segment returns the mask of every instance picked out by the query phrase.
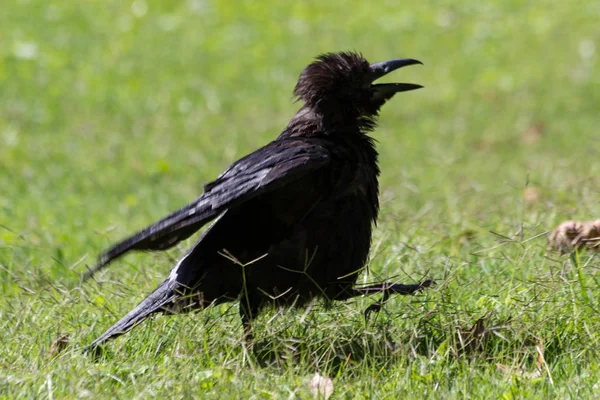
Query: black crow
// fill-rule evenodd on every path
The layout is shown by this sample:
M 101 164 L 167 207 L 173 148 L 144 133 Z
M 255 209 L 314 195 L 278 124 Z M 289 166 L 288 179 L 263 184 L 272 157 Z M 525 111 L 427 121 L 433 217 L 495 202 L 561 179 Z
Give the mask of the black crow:
M 353 52 L 322 54 L 301 73 L 293 94 L 304 104 L 277 139 L 234 163 L 214 181 L 205 185 L 203 194 L 193 202 L 117 244 L 99 257 L 99 264 L 88 271 L 87 278 L 115 259 L 132 250 L 164 250 L 189 237 L 209 221 L 215 220 L 171 271 L 169 277 L 135 308 L 88 346 L 93 347 L 124 333 L 155 312 L 180 313 L 238 299 L 240 313 L 246 334 L 250 336 L 250 323 L 265 304 L 301 305 L 316 297 L 332 300 L 343 300 L 359 295 L 383 292 L 386 299 L 390 293 L 411 294 L 430 285 L 431 281 L 408 285 L 388 283 L 355 288 L 356 280 L 366 267 L 373 226 L 378 216 L 378 154 L 369 133 L 374 129 L 380 107 L 397 93 L 417 89 L 423 86 L 406 83 L 373 83 L 379 78 L 401 67 L 422 63 L 412 59 L 397 59 L 371 64 L 361 55 Z

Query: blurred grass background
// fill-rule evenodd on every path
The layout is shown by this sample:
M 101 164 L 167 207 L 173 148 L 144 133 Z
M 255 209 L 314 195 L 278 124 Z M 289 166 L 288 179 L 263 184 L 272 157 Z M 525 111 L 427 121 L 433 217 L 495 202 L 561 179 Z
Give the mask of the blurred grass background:
M 565 220 L 599 218 L 600 26 L 600 2 L 428 1 L 402 5 L 396 2 L 154 1 L 73 1 L 5 0 L 0 15 L 0 323 L 0 392 L 9 397 L 212 397 L 307 398 L 306 379 L 316 371 L 333 376 L 336 398 L 453 397 L 588 397 L 597 392 L 598 372 L 598 259 L 586 253 L 577 262 L 547 251 L 544 233 Z M 276 137 L 296 110 L 291 93 L 300 72 L 317 54 L 341 50 L 359 50 L 372 62 L 399 57 L 418 58 L 426 65 L 397 71 L 385 80 L 424 84 L 425 90 L 399 95 L 383 109 L 377 132 L 382 168 L 382 216 L 374 239 L 370 278 L 398 275 L 406 283 L 429 275 L 438 280 L 438 288 L 412 299 L 393 299 L 374 324 L 364 324 L 361 314 L 369 299 L 311 312 L 307 318 L 302 310 L 257 322 L 257 336 L 272 342 L 268 347 L 277 360 L 266 366 L 241 350 L 236 305 L 180 318 L 159 317 L 110 345 L 110 354 L 97 361 L 77 351 L 143 298 L 167 273 L 186 245 L 165 254 L 130 255 L 92 283 L 79 286 L 79 275 L 108 245 L 197 197 L 204 185 L 235 160 Z M 456 335 L 487 314 L 486 325 L 501 326 L 480 351 L 465 354 Z M 49 354 L 51 342 L 67 333 L 71 344 L 57 358 Z M 546 360 L 541 363 L 538 350 L 545 342 Z

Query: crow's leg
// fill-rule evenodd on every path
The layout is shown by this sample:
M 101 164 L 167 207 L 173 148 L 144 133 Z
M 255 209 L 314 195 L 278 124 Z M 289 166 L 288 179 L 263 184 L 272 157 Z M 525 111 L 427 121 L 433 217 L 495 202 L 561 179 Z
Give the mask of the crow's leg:
M 242 294 L 240 299 L 239 310 L 244 330 L 244 341 L 249 342 L 253 340 L 252 326 L 252 322 L 259 313 L 259 307 L 260 301 L 254 297 L 247 294 Z
M 366 320 L 368 320 L 368 315 L 372 312 L 380 313 L 381 309 L 390 296 L 390 292 L 388 291 L 383 291 L 383 295 L 382 295 L 381 299 L 375 302 L 365 309 L 364 314 L 365 321 Z
M 427 280 L 420 283 L 406 285 L 388 282 L 368 286 L 352 288 L 350 291 L 346 292 L 341 296 L 336 298 L 336 300 L 345 300 L 352 297 L 382 293 L 383 295 L 381 299 L 370 306 L 365 310 L 365 318 L 367 318 L 370 312 L 379 312 L 382 306 L 389 298 L 391 294 L 410 295 L 414 294 L 435 284 L 434 280 Z

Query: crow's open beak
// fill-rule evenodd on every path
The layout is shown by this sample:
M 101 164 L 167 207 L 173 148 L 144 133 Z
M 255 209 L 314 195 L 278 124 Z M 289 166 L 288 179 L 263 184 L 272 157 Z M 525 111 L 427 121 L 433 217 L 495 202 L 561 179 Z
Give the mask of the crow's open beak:
M 415 59 L 404 58 L 402 59 L 395 59 L 387 61 L 375 63 L 370 65 L 371 73 L 371 82 L 376 80 L 393 71 L 406 66 L 419 64 L 423 63 Z M 376 93 L 383 96 L 384 98 L 388 98 L 392 96 L 396 93 L 418 89 L 424 87 L 418 84 L 400 83 L 385 83 L 383 84 L 373 84 L 372 86 Z

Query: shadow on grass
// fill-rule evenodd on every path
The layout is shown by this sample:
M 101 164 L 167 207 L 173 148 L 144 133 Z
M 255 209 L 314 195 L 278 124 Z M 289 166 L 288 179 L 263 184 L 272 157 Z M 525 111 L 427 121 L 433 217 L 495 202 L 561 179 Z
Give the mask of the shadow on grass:
M 313 326 L 308 334 L 304 336 L 284 331 L 269 336 L 265 335 L 250 346 L 250 353 L 257 366 L 264 368 L 284 371 L 299 366 L 331 376 L 363 374 L 365 370 L 382 372 L 393 367 L 410 367 L 417 357 L 429 363 L 437 363 L 450 366 L 458 361 L 495 367 L 507 364 L 521 370 L 544 370 L 565 354 L 565 345 L 555 338 L 543 339 L 516 329 L 510 320 L 498 320 L 489 314 L 476 320 L 466 328 L 458 325 L 456 321 L 442 321 L 436 317 L 427 316 L 414 319 L 414 326 L 398 329 L 385 322 L 361 328 L 355 325 L 341 326 L 326 326 L 321 329 Z
M 273 335 L 264 335 L 249 346 L 249 353 L 258 366 L 271 369 L 284 370 L 299 366 L 331 375 L 359 373 L 361 369 L 382 370 L 396 364 L 409 363 L 415 356 L 431 354 L 440 342 L 440 336 L 432 331 L 424 331 L 418 327 L 402 333 L 391 329 L 389 325 L 380 323 L 362 328 L 351 324 L 343 326 L 313 326 L 301 333 L 295 330 L 281 331 Z
M 245 344 L 241 338 L 242 330 L 234 309 L 224 319 L 208 315 L 189 325 L 185 319 L 158 319 L 159 326 L 167 321 L 173 323 L 157 341 L 155 335 L 156 331 L 150 327 L 136 340 L 127 340 L 121 350 L 133 358 L 153 358 L 165 353 L 177 352 L 180 357 L 189 357 L 199 363 L 221 365 L 224 359 L 238 360 L 241 366 L 268 370 L 277 374 L 292 370 L 312 371 L 331 376 L 361 376 L 366 371 L 375 371 L 379 374 L 396 367 L 410 368 L 416 359 L 444 366 L 451 366 L 458 361 L 492 367 L 505 366 L 508 372 L 544 370 L 563 356 L 574 336 L 565 334 L 559 336 L 542 338 L 531 335 L 535 327 L 522 321 L 499 318 L 490 313 L 477 318 L 434 312 L 406 315 L 388 314 L 365 324 L 361 314 L 346 315 L 336 312 L 315 312 L 300 322 L 296 313 L 269 314 L 257 321 L 254 331 L 255 340 Z M 113 343 L 108 349 L 99 348 L 91 356 L 97 360 L 119 358 L 119 350 L 113 350 Z

